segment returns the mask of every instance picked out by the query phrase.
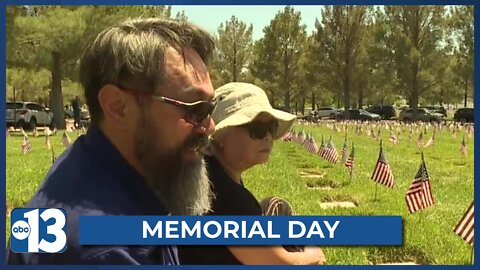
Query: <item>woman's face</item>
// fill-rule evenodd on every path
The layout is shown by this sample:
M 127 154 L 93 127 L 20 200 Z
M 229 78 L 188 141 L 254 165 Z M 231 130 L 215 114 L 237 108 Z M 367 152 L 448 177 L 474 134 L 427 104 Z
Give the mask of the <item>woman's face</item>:
M 226 162 L 228 162 L 229 166 L 238 171 L 243 171 L 255 165 L 267 162 L 273 146 L 272 133 L 275 134 L 278 127 L 278 123 L 274 118 L 267 114 L 261 114 L 251 122 L 245 125 L 230 128 L 220 139 L 220 150 Z

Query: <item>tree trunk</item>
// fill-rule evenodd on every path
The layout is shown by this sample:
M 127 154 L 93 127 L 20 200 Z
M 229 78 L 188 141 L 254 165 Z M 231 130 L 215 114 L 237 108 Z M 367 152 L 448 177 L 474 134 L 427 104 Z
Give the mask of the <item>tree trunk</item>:
M 52 53 L 53 61 L 53 65 L 51 74 L 52 76 L 52 97 L 51 101 L 52 105 L 53 119 L 52 121 L 55 126 L 60 129 L 64 129 L 65 127 L 64 115 L 63 104 L 63 97 L 61 83 L 62 74 L 61 73 L 61 53 L 53 51 Z
M 363 90 L 360 86 L 358 98 L 358 109 L 362 108 L 363 106 Z
M 236 44 L 235 42 L 234 47 L 233 54 L 234 52 L 233 59 L 233 65 L 232 69 L 233 67 L 232 74 L 232 82 L 237 82 L 237 67 L 236 50 L 237 52 L 236 48 Z
M 316 105 L 315 93 L 312 93 L 311 101 L 312 105 L 312 111 L 316 109 L 315 105 Z
M 305 107 L 306 99 L 304 95 L 303 95 L 301 99 L 302 99 L 301 108 L 302 115 L 305 115 Z
M 465 79 L 465 85 L 464 100 L 464 108 L 468 107 L 467 106 L 468 92 L 468 79 Z
M 288 65 L 287 52 L 285 52 L 284 55 L 284 78 L 283 82 L 284 96 L 284 105 L 286 110 L 289 111 L 290 111 L 290 91 L 288 81 L 289 73 L 288 69 Z M 297 107 L 296 106 L 295 111 L 297 111 Z

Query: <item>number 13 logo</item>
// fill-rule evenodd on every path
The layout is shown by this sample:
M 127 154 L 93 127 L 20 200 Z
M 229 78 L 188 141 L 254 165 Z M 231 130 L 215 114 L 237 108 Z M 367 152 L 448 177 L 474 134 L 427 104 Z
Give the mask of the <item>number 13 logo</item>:
M 65 231 L 66 219 L 66 214 L 64 209 L 49 209 L 17 208 L 12 211 L 11 218 L 11 249 L 15 252 L 42 253 L 54 253 L 63 252 L 66 247 L 66 235 Z

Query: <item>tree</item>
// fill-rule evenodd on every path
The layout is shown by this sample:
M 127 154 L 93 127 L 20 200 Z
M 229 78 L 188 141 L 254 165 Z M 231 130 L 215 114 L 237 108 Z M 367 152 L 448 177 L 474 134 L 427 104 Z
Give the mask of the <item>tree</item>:
M 368 87 L 364 89 L 363 94 L 364 97 L 369 104 L 375 105 L 380 104 L 382 105 L 393 104 L 398 97 L 397 82 L 396 74 L 391 49 L 386 38 L 385 38 L 388 32 L 388 27 L 385 14 L 382 8 L 378 8 L 372 11 L 373 20 L 369 20 L 367 27 L 368 28 L 364 39 L 364 49 L 366 50 L 368 65 Z
M 469 95 L 473 99 L 474 71 L 473 73 L 474 55 L 474 18 L 473 16 L 474 10 L 473 6 L 457 6 L 453 8 L 452 15 L 450 19 L 450 28 L 454 31 L 450 38 L 452 37 L 455 48 L 456 60 L 455 67 L 456 74 L 460 80 L 464 88 L 464 107 L 467 107 L 467 102 Z
M 220 24 L 218 31 L 218 35 L 216 39 L 217 48 L 216 55 L 215 67 L 217 71 L 222 73 L 222 80 L 221 84 L 242 80 L 246 72 L 251 57 L 252 43 L 252 35 L 253 27 L 252 25 L 248 26 L 243 22 L 234 16 L 232 16 L 230 20 Z
M 438 80 L 434 70 L 442 56 L 440 50 L 443 37 L 443 28 L 445 16 L 445 7 L 441 6 L 385 6 L 386 19 L 389 30 L 386 36 L 388 42 L 399 84 L 398 87 L 402 94 L 416 113 L 420 97 L 427 91 L 431 91 Z
M 346 109 L 350 108 L 352 90 L 353 92 L 352 82 L 354 79 L 354 74 L 360 71 L 358 64 L 363 39 L 366 32 L 366 24 L 367 6 L 325 6 L 322 12 L 322 21 L 316 23 L 316 33 L 315 38 L 318 45 L 319 59 L 321 66 L 321 71 L 329 75 L 324 77 L 324 85 L 328 88 L 338 93 L 339 98 L 342 97 L 344 105 Z M 357 90 L 364 86 L 356 85 Z M 347 109 L 346 112 L 346 117 L 349 117 Z
M 78 62 L 87 42 L 93 38 L 101 29 L 128 18 L 143 16 L 170 16 L 170 8 L 161 6 L 33 6 L 29 6 L 29 16 L 13 16 L 18 13 L 13 5 L 6 8 L 13 9 L 8 12 L 10 18 L 8 22 L 14 22 L 13 26 L 9 25 L 8 29 L 15 32 L 15 38 L 10 38 L 8 42 L 12 53 L 7 62 L 11 66 L 23 67 L 34 70 L 45 69 L 50 71 L 51 77 L 51 89 L 49 99 L 50 106 L 54 114 L 53 120 L 55 125 L 60 128 L 64 128 L 62 80 L 67 78 L 73 80 L 77 80 Z
M 303 45 L 305 44 L 306 34 L 306 26 L 300 24 L 301 18 L 301 13 L 296 11 L 288 5 L 283 11 L 279 11 L 269 25 L 264 28 L 264 37 L 255 44 L 255 58 L 252 70 L 253 76 L 258 76 L 261 80 L 270 85 L 269 89 L 273 100 L 278 93 L 283 99 L 283 105 L 285 110 L 290 111 L 291 105 L 291 99 L 295 91 L 294 86 L 294 82 L 298 81 L 300 60 L 301 56 L 304 51 Z
M 6 100 L 29 101 L 35 101 L 39 103 L 46 104 L 48 103 L 48 89 L 50 85 L 49 71 L 45 69 L 40 69 L 39 71 L 31 70 L 23 68 L 7 68 L 6 73 L 6 83 L 7 87 Z M 14 95 L 14 88 L 15 90 L 15 98 Z

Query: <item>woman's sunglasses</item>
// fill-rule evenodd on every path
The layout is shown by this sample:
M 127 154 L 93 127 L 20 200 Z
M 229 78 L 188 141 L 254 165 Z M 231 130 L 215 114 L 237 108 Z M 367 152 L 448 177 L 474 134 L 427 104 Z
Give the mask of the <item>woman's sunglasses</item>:
M 268 122 L 264 122 L 257 120 L 256 120 L 249 123 L 239 126 L 246 128 L 249 133 L 250 138 L 255 139 L 264 139 L 267 135 L 269 133 L 273 136 L 275 136 L 277 132 L 278 128 L 278 121 L 276 120 L 272 120 Z
M 170 98 L 162 96 L 154 95 L 147 92 L 139 91 L 128 89 L 120 88 L 121 90 L 126 91 L 133 94 L 142 96 L 146 96 L 155 100 L 161 101 L 168 104 L 182 108 L 185 112 L 184 120 L 189 123 L 195 126 L 199 125 L 205 121 L 213 112 L 217 104 L 215 99 L 208 101 L 199 101 L 191 103 L 184 102 Z

